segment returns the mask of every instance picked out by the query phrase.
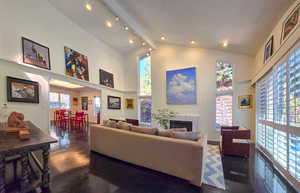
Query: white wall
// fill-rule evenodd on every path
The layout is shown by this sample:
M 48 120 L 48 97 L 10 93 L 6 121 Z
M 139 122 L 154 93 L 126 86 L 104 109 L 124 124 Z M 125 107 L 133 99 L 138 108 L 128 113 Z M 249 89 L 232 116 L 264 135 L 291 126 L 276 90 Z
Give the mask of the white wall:
M 300 5 L 300 0 L 295 0 L 295 1 L 291 7 L 286 11 L 272 31 L 270 33 L 268 37 L 258 51 L 255 58 L 254 69 L 254 74 L 252 75 L 252 79 L 253 83 L 256 81 L 264 74 L 284 56 L 290 48 L 294 45 L 296 41 L 299 41 L 300 37 L 300 24 L 296 27 L 294 31 L 283 41 L 281 41 L 281 37 L 283 29 L 283 26 L 284 22 L 293 11 L 297 5 Z M 266 64 L 264 64 L 264 51 L 266 43 L 267 43 L 272 36 L 273 34 L 274 40 L 274 44 L 273 42 L 274 50 L 274 54 Z
M 28 70 L 24 67 L 14 63 L 0 60 L 0 84 L 1 82 L 0 89 L 0 96 L 1 106 L 5 103 L 9 104 L 8 105 L 8 109 L 6 111 L 6 117 L 1 117 L 1 122 L 6 121 L 9 114 L 14 111 L 20 112 L 24 114 L 25 120 L 29 120 L 39 127 L 45 131 L 48 131 L 49 119 L 48 113 L 49 108 L 48 103 L 49 98 L 48 91 L 49 91 L 48 76 L 44 74 L 40 75 L 36 75 L 36 70 Z M 8 103 L 7 102 L 6 85 L 6 76 L 10 76 L 28 80 L 36 81 L 39 82 L 39 104 L 23 103 L 14 103 L 12 102 Z
M 202 127 L 198 129 L 205 131 L 209 136 L 209 140 L 218 140 L 219 135 L 215 128 L 215 108 L 216 86 L 216 60 L 222 60 L 227 61 L 233 64 L 234 72 L 234 81 L 233 122 L 234 125 L 242 125 L 253 130 L 254 127 L 253 110 L 245 109 L 244 110 L 238 109 L 237 99 L 239 95 L 252 94 L 253 92 L 250 86 L 250 81 L 252 73 L 253 58 L 248 56 L 215 50 L 169 45 L 159 45 L 157 50 L 154 51 L 151 58 L 152 68 L 152 93 L 153 109 L 154 113 L 158 109 L 167 107 L 181 114 L 195 114 L 201 117 L 200 123 Z M 166 105 L 166 70 L 172 70 L 179 69 L 188 67 L 196 67 L 197 71 L 197 83 L 198 105 Z M 127 87 L 128 90 L 137 89 L 137 57 L 146 50 L 140 50 L 129 55 L 128 62 L 125 77 L 128 82 Z
M 112 48 L 103 42 L 95 38 L 75 24 L 53 7 L 45 0 L 28 0 L 24 1 L 16 0 L 0 0 L 0 21 L 1 25 L 0 36 L 0 59 L 3 59 L 20 63 L 22 62 L 21 36 L 29 38 L 50 48 L 51 66 L 51 72 L 64 75 L 65 73 L 64 46 L 67 46 L 87 56 L 89 64 L 89 72 L 90 82 L 97 84 L 99 83 L 99 68 L 101 68 L 114 73 L 115 83 L 115 89 L 124 90 L 124 67 L 123 63 L 124 58 L 123 54 Z M 26 113 L 26 117 L 34 122 L 41 127 L 48 128 L 48 113 L 44 107 L 48 106 L 48 93 L 49 89 L 46 85 L 41 85 L 40 97 L 41 101 L 39 105 L 12 103 L 9 104 L 9 111 L 13 110 Z M 47 75 L 47 72 L 22 67 L 6 61 L 0 60 L 1 70 L 1 83 L 0 104 L 6 103 L 6 97 L 4 76 L 8 75 L 19 78 L 24 78 L 28 79 L 23 73 L 33 71 L 37 74 L 44 74 L 46 82 L 50 75 Z M 106 117 L 124 117 L 124 111 L 108 111 L 101 111 L 107 113 Z M 114 91 L 114 95 L 119 96 L 123 95 L 122 92 Z M 109 90 L 102 93 L 113 92 Z

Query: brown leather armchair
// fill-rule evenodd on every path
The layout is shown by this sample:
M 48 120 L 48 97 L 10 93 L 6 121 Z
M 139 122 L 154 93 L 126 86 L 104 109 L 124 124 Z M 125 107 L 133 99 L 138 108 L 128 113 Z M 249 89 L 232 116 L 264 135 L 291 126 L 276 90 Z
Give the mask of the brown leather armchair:
M 251 134 L 250 130 L 242 130 L 237 126 L 227 127 L 229 126 L 223 126 L 225 127 L 221 127 L 221 133 L 220 148 L 222 155 L 234 155 L 238 156 L 249 157 L 250 149 L 250 138 Z

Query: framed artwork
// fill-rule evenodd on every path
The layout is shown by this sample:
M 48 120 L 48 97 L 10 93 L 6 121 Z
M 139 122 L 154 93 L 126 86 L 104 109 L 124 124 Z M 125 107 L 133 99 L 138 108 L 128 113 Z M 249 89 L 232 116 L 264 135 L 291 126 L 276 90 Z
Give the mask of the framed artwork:
M 267 43 L 265 47 L 264 56 L 264 62 L 265 64 L 268 60 L 273 54 L 273 40 L 274 38 L 273 35 Z
M 73 97 L 73 105 L 76 106 L 78 105 L 78 98 L 77 97 Z
M 33 41 L 28 39 L 24 37 L 22 37 L 22 45 L 23 59 L 23 63 L 29 64 L 34 66 L 50 70 L 51 69 L 50 64 L 50 53 L 49 48 Z
M 39 103 L 39 83 L 37 82 L 21 79 L 11 77 L 7 77 L 7 101 L 10 102 L 15 102 L 34 103 Z
M 285 40 L 288 36 L 296 27 L 299 22 L 299 13 L 300 9 L 299 6 L 297 6 L 292 13 L 285 21 L 283 25 L 282 36 L 282 37 L 281 41 Z
M 242 95 L 244 96 L 239 96 L 238 98 L 239 108 L 242 109 L 247 109 L 252 108 L 252 95 Z
M 89 81 L 89 77 L 88 60 L 87 56 L 85 56 L 67 47 L 64 47 L 65 59 L 66 71 L 66 75 L 69 76 L 79 79 L 87 81 Z
M 166 73 L 167 95 L 167 104 L 197 104 L 196 80 L 196 67 L 191 67 L 193 68 L 189 68 L 177 70 L 167 71 Z
M 109 109 L 121 109 L 121 99 L 120 97 L 112 96 L 108 96 L 107 100 L 108 108 Z
M 108 87 L 114 88 L 114 81 L 113 74 L 109 72 L 105 71 L 101 69 L 99 70 L 100 80 L 100 84 Z
M 134 99 L 129 99 L 129 98 L 125 100 L 125 105 L 127 109 L 134 109 Z
M 84 97 L 86 96 L 82 97 L 81 98 L 81 102 L 82 110 L 87 111 L 88 109 L 88 97 Z

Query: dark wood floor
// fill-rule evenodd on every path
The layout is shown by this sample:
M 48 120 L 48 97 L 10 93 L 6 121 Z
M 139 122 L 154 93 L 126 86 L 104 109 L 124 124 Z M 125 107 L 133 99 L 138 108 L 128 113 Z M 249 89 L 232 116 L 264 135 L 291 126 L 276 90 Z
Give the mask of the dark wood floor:
M 70 133 L 66 132 L 62 132 L 58 129 L 52 128 L 51 135 L 57 138 L 59 143 L 52 146 L 52 152 L 50 157 L 52 189 L 53 193 L 197 193 L 225 193 L 294 193 L 295 191 L 285 182 L 265 159 L 261 154 L 253 149 L 250 160 L 234 157 L 223 157 L 223 163 L 226 185 L 226 191 L 221 190 L 207 185 L 202 185 L 202 188 L 196 187 L 181 179 L 158 172 L 140 167 L 117 160 L 95 153 L 89 152 L 88 137 L 88 133 L 84 132 L 76 132 Z M 119 147 L 123 149 L 129 147 Z

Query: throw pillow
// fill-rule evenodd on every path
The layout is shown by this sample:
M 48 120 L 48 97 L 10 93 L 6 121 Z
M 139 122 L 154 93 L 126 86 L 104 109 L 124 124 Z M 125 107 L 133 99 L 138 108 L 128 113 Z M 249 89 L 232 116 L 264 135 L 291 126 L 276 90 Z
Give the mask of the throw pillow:
M 106 126 L 109 127 L 113 128 L 117 128 L 117 122 L 116 121 L 112 121 L 110 120 L 108 121 Z
M 171 132 L 173 131 L 167 130 L 159 130 L 158 132 L 158 136 L 169 137 L 171 137 Z
M 106 126 L 107 126 L 107 124 L 109 120 L 103 120 L 103 125 Z
M 158 131 L 158 129 L 156 128 L 147 128 L 136 126 L 131 126 L 131 130 L 135 132 L 141 133 L 145 134 L 156 135 L 156 134 Z
M 188 140 L 197 141 L 200 137 L 201 133 L 199 132 L 177 132 L 173 131 L 171 134 L 172 139 L 173 138 L 180 139 Z
M 133 124 L 131 124 L 124 122 L 120 122 L 122 121 L 118 122 L 117 127 L 118 128 L 124 130 L 130 130 L 132 125 Z

